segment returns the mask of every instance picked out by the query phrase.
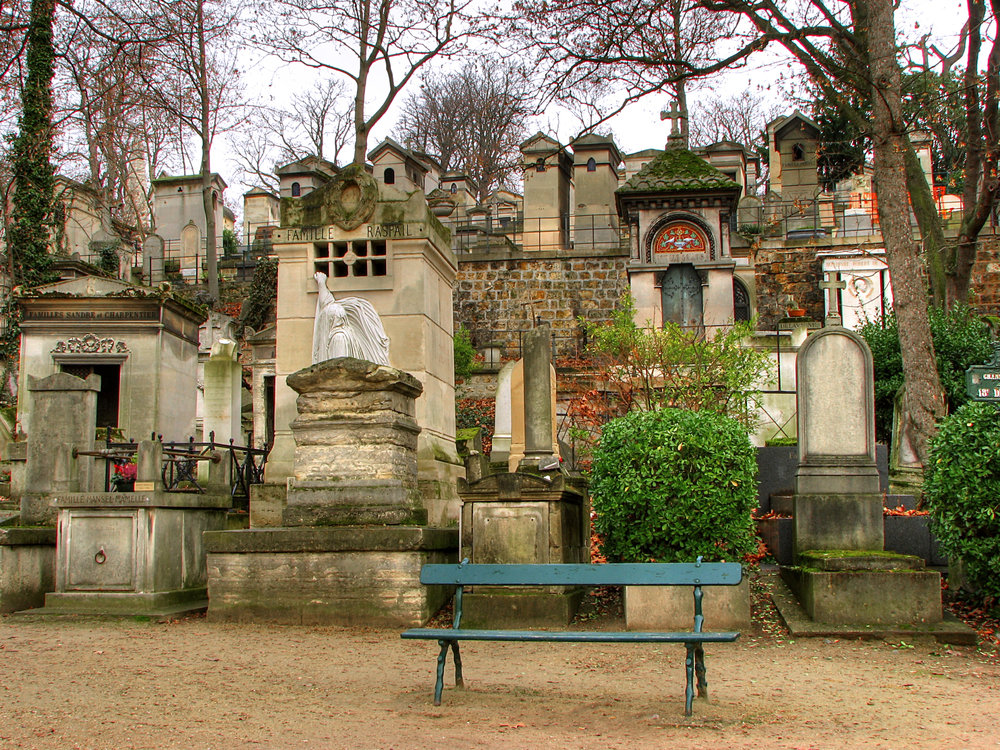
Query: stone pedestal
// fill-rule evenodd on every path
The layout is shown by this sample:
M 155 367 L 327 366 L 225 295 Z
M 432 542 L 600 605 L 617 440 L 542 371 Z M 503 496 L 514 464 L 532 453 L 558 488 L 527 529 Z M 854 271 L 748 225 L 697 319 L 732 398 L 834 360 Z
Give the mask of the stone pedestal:
M 782 568 L 782 576 L 811 618 L 818 622 L 833 624 L 870 625 L 936 623 L 942 620 L 940 573 L 924 569 L 924 561 L 917 557 L 883 552 L 862 552 L 854 555 L 814 552 L 800 555 L 798 566 Z
M 463 500 L 461 556 L 473 563 L 508 564 L 584 563 L 589 556 L 589 503 L 581 488 L 557 471 L 547 474 L 505 473 L 489 476 L 473 483 L 459 482 L 459 493 Z M 463 598 L 463 623 L 473 627 L 518 627 L 565 626 L 574 616 L 583 594 L 580 588 L 552 587 L 545 589 L 490 586 L 481 591 L 469 590 Z
M 209 619 L 215 621 L 398 627 L 422 625 L 446 602 L 454 590 L 447 587 L 428 587 L 420 584 L 420 569 L 425 564 L 455 562 L 458 530 L 407 526 L 383 527 L 342 527 L 256 529 L 209 533 L 204 536 L 208 554 Z
M 436 612 L 452 592 L 420 584 L 420 569 L 424 564 L 456 562 L 458 530 L 420 526 L 427 518 L 418 477 L 418 434 L 415 401 L 422 386 L 411 374 L 349 357 L 322 362 L 289 375 L 286 383 L 297 392 L 298 417 L 290 424 L 295 443 L 293 474 L 287 481 L 287 503 L 283 509 L 280 488 L 270 484 L 250 498 L 252 529 L 205 534 L 208 559 L 209 619 L 216 621 L 261 621 L 296 624 L 376 625 L 391 627 L 420 625 Z M 271 529 L 263 525 L 277 520 L 279 510 L 282 525 Z
M 231 497 L 227 494 L 168 493 L 155 490 L 151 492 L 69 494 L 55 500 L 58 511 L 56 578 L 55 592 L 45 596 L 45 610 L 60 612 L 123 614 L 158 614 L 205 608 L 207 596 L 205 558 L 202 533 L 225 528 Z
M 43 606 L 45 594 L 55 589 L 55 570 L 56 532 L 54 528 L 34 527 L 9 527 L 0 529 L 0 613 L 8 613 Z
M 883 550 L 884 544 L 883 497 L 878 494 L 802 494 L 793 496 L 793 548 L 795 554 L 810 550 Z
M 420 431 L 415 419 L 415 399 L 423 391 L 418 380 L 403 371 L 352 358 L 340 358 L 322 362 L 288 376 L 287 382 L 299 395 L 297 401 L 298 417 L 290 424 L 295 441 L 294 476 L 288 479 L 287 505 L 282 514 L 284 526 L 363 524 L 403 524 L 426 523 L 426 518 L 417 481 L 417 438 Z

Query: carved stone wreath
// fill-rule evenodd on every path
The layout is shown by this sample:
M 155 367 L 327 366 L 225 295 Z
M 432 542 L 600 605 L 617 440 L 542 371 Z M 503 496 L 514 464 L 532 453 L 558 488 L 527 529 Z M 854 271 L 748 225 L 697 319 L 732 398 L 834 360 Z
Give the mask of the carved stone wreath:
M 92 333 L 88 333 L 81 337 L 75 337 L 62 341 L 57 342 L 51 353 L 87 354 L 128 353 L 129 349 L 124 341 L 116 341 L 110 337 L 101 338 Z

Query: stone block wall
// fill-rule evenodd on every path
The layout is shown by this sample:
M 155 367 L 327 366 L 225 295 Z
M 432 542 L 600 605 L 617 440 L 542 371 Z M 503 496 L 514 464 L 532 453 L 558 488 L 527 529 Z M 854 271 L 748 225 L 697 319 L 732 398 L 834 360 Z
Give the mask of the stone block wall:
M 822 281 L 821 262 L 817 257 L 817 246 L 784 246 L 777 243 L 767 243 L 758 249 L 755 262 L 758 325 L 758 329 L 771 330 L 777 328 L 777 322 L 787 315 L 786 295 L 791 295 L 798 306 L 806 309 L 808 317 L 822 321 L 824 314 L 823 292 L 818 284 Z
M 608 321 L 622 294 L 628 291 L 627 256 L 621 254 L 571 252 L 522 252 L 490 257 L 483 255 L 460 256 L 455 297 L 455 323 L 468 329 L 472 336 L 473 345 L 479 347 L 495 341 L 502 344 L 504 359 L 520 357 L 520 334 L 533 326 L 532 317 L 552 325 L 554 354 L 557 358 L 577 356 L 584 349 L 585 337 L 578 318 L 596 322 Z
M 997 314 L 1000 310 L 1000 238 L 994 237 L 984 237 L 980 242 L 977 258 L 973 266 L 970 286 L 972 291 L 971 300 L 972 305 L 983 313 Z

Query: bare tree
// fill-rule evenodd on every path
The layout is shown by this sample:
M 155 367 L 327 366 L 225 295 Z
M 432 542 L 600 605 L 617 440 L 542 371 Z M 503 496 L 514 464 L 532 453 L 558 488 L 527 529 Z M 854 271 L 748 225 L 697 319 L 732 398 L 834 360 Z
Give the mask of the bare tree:
M 244 176 L 263 187 L 276 190 L 278 182 L 273 170 L 277 164 L 297 160 L 313 154 L 336 163 L 339 155 L 348 145 L 353 129 L 352 101 L 346 94 L 345 84 L 339 79 L 320 79 L 310 88 L 294 95 L 289 108 L 258 106 L 250 108 L 241 132 L 231 142 L 238 168 Z
M 722 141 L 728 141 L 741 144 L 751 153 L 759 153 L 766 145 L 766 124 L 781 114 L 784 109 L 782 105 L 748 90 L 728 96 L 713 96 L 700 100 L 692 110 L 690 118 L 691 142 L 703 146 Z
M 151 212 L 148 165 L 149 143 L 155 143 L 161 130 L 155 127 L 139 70 L 148 63 L 143 53 L 146 46 L 140 43 L 122 45 L 94 33 L 77 19 L 64 34 L 65 43 L 60 76 L 63 104 L 66 109 L 62 125 L 64 146 L 62 151 L 70 169 L 75 163 L 83 173 L 80 177 L 97 192 L 103 229 L 110 234 L 113 220 L 136 227 L 141 237 L 148 230 Z M 116 19 L 105 19 L 109 31 Z
M 335 162 L 339 154 L 349 141 L 352 121 L 352 104 L 346 96 L 346 85 L 342 80 L 330 78 L 317 81 L 312 88 L 293 96 L 291 109 L 288 113 L 289 119 L 300 133 L 299 139 L 287 139 L 285 128 L 280 131 L 285 139 L 285 155 L 296 159 L 310 153 Z
M 216 195 L 212 183 L 211 151 L 215 136 L 234 123 L 233 113 L 239 107 L 238 70 L 232 45 L 239 17 L 240 6 L 220 0 L 152 0 L 152 12 L 146 22 L 165 40 L 151 51 L 151 65 L 146 82 L 154 106 L 181 124 L 197 138 L 200 144 L 199 172 L 201 179 L 206 232 L 206 270 L 209 295 L 213 301 L 219 298 L 217 259 L 218 229 L 215 219 L 215 209 L 222 197 Z
M 695 0 L 517 0 L 518 15 L 512 19 L 512 32 L 536 52 L 539 72 L 544 75 L 547 93 L 552 97 L 584 107 L 599 107 L 601 116 L 591 124 L 591 128 L 621 112 L 626 106 L 651 93 L 669 92 L 681 110 L 686 110 L 688 82 L 743 63 L 748 53 L 759 44 L 756 39 L 741 40 L 736 16 L 724 17 L 702 10 Z M 733 51 L 719 54 L 719 43 L 725 39 Z
M 470 15 L 475 0 L 277 0 L 261 5 L 259 37 L 265 48 L 284 60 L 331 71 L 348 80 L 353 90 L 354 141 L 353 164 L 363 165 L 366 159 L 368 138 L 372 128 L 385 114 L 394 100 L 419 70 L 437 55 L 457 53 L 480 24 Z
M 480 200 L 497 187 L 510 186 L 509 180 L 519 164 L 520 153 L 517 147 L 527 133 L 527 122 L 537 111 L 535 88 L 521 65 L 503 60 L 483 59 L 468 63 L 455 73 L 426 75 L 419 91 L 411 94 L 404 100 L 402 114 L 397 127 L 397 138 L 403 142 L 437 156 L 444 170 L 458 169 L 469 175 L 479 187 Z

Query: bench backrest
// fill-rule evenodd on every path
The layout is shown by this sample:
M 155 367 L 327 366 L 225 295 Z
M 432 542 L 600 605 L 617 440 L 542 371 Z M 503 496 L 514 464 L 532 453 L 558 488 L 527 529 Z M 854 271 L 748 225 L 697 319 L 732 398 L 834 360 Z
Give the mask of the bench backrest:
M 598 564 L 430 564 L 422 566 L 421 583 L 427 585 L 563 585 L 567 586 L 636 585 L 738 585 L 742 578 L 742 566 L 738 563 L 620 563 Z

